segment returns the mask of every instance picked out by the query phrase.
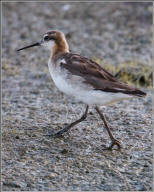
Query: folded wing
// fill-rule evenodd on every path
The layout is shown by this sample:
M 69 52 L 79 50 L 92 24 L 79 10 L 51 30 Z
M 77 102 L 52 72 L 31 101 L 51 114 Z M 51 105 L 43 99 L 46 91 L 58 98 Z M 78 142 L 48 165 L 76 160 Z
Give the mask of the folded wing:
M 122 83 L 118 80 L 111 74 L 95 62 L 85 57 L 83 57 L 77 54 L 67 53 L 60 55 L 61 59 L 65 59 L 65 63 L 62 62 L 60 63 L 61 67 L 66 69 L 74 75 L 81 76 L 84 80 L 85 83 L 90 84 L 93 88 L 95 90 L 100 90 L 106 92 L 119 93 L 123 93 L 137 96 L 142 97 L 146 95 L 147 94 L 143 92 L 136 88 L 131 87 L 126 84 Z

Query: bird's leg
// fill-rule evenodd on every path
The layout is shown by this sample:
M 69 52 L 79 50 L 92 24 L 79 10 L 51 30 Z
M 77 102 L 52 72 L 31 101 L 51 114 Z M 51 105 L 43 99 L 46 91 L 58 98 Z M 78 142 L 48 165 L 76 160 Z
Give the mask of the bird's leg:
M 106 149 L 112 150 L 113 146 L 116 145 L 117 145 L 117 146 L 120 151 L 121 146 L 120 142 L 114 138 L 113 134 L 111 132 L 110 128 L 107 123 L 105 116 L 104 116 L 102 112 L 101 114 L 101 112 L 97 106 L 95 108 L 98 113 L 103 121 L 106 129 L 112 141 L 111 145 Z
M 62 135 L 62 134 L 66 132 L 72 127 L 84 120 L 86 119 L 89 107 L 87 104 L 85 112 L 80 119 L 77 120 L 68 125 L 59 131 L 57 133 L 53 134 L 53 136 L 58 137 Z

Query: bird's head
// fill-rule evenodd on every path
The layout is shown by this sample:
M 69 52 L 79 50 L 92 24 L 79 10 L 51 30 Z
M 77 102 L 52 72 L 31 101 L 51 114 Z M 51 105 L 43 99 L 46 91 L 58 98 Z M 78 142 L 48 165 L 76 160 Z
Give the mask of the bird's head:
M 64 52 L 68 52 L 69 48 L 69 47 L 65 38 L 64 34 L 62 32 L 58 31 L 51 30 L 53 31 L 49 31 L 43 35 L 43 38 L 38 42 L 24 47 L 17 50 L 18 51 L 20 51 L 31 47 L 38 46 L 43 46 L 50 50 L 54 48 L 54 49 L 63 50 Z

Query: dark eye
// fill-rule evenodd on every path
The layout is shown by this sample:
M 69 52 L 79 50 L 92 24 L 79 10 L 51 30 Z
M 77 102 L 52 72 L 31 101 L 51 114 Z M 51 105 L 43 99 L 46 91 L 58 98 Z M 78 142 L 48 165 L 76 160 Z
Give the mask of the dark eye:
M 46 41 L 50 40 L 49 36 L 47 35 L 45 35 L 44 38 L 45 42 Z

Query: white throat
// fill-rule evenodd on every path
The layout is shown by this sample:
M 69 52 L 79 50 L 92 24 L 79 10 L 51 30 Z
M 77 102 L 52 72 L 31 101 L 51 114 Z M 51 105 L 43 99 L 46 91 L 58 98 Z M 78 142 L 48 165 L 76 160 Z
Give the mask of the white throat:
M 55 43 L 54 41 L 49 41 L 47 42 L 43 42 L 42 44 L 46 49 L 51 50 L 52 50 L 53 47 Z

